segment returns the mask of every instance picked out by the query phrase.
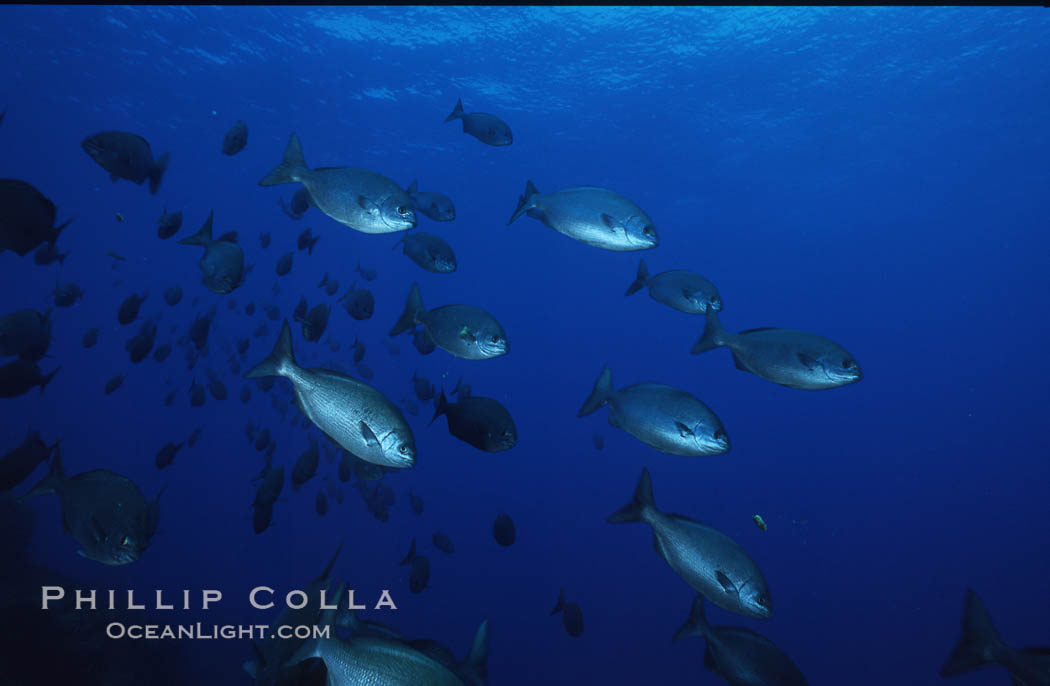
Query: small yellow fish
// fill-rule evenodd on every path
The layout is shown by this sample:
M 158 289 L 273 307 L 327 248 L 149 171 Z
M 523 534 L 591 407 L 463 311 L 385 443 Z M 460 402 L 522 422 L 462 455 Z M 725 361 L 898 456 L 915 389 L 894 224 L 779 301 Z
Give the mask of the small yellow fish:
M 116 212 L 116 217 L 117 221 L 122 223 L 125 221 L 123 216 L 120 212 Z
M 767 531 L 767 526 L 764 520 L 760 514 L 753 515 L 753 519 L 758 528 L 763 531 Z

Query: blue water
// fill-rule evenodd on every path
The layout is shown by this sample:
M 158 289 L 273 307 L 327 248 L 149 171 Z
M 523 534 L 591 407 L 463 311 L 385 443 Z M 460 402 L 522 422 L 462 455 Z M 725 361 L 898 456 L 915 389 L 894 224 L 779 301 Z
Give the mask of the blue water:
M 36 427 L 49 444 L 60 437 L 69 474 L 102 467 L 130 476 L 150 498 L 163 486 L 161 532 L 136 564 L 109 568 L 77 556 L 54 497 L 35 499 L 31 559 L 93 589 L 223 589 L 219 609 L 169 612 L 161 622 L 271 621 L 246 605 L 251 587 L 302 588 L 345 542 L 334 572 L 369 599 L 388 587 L 399 609 L 365 614 L 415 637 L 435 637 L 462 659 L 480 620 L 490 619 L 490 684 L 722 683 L 702 666 L 702 641 L 669 642 L 695 594 L 653 551 L 648 526 L 611 526 L 604 518 L 628 500 L 643 464 L 651 471 L 658 506 L 710 523 L 741 543 L 771 584 L 775 615 L 764 622 L 709 608 L 712 623 L 747 626 L 774 640 L 815 684 L 931 684 L 958 637 L 964 589 L 978 590 L 1008 644 L 1050 644 L 1050 447 L 1046 305 L 1050 168 L 1050 16 L 1042 9 L 165 8 L 7 7 L 0 9 L 1 176 L 29 181 L 55 202 L 60 220 L 77 216 L 57 245 L 72 252 L 64 265 L 35 266 L 31 256 L 0 255 L 0 312 L 49 308 L 56 278 L 81 285 L 83 302 L 54 312 L 54 339 L 43 369 L 62 368 L 45 392 L 2 401 L 4 453 Z M 299 298 L 336 304 L 316 286 L 326 271 L 346 289 L 358 263 L 377 269 L 375 317 L 358 323 L 334 306 L 326 338 L 342 341 L 340 353 L 293 336 L 299 361 L 346 365 L 354 336 L 366 341 L 375 386 L 396 402 L 410 393 L 413 370 L 450 389 L 460 377 L 510 410 L 521 438 L 508 453 L 485 454 L 449 436 L 444 420 L 409 416 L 420 451 L 416 468 L 384 478 L 398 494 L 387 524 L 372 518 L 351 483 L 322 519 L 313 499 L 334 463 L 296 494 L 287 483 L 269 531 L 252 533 L 250 505 L 263 459 L 243 435 L 249 421 L 270 428 L 287 472 L 308 443 L 305 432 L 275 411 L 267 394 L 288 400 L 285 380 L 268 394 L 231 373 L 227 361 L 273 303 L 288 317 Z M 278 161 L 291 131 L 299 133 L 308 165 L 363 167 L 453 198 L 459 215 L 451 224 L 419 223 L 454 246 L 460 269 L 453 275 L 426 274 L 392 247 L 397 237 L 357 233 L 311 209 L 300 222 L 279 212 L 298 185 L 261 188 L 256 183 Z M 866 372 L 859 384 L 815 393 L 785 388 L 735 369 L 725 349 L 689 356 L 704 320 L 625 292 L 641 255 L 652 270 L 693 269 L 718 285 L 729 331 L 775 325 L 820 333 L 846 346 Z M 703 459 L 666 456 L 606 423 L 607 409 L 580 420 L 574 415 L 606 362 L 617 387 L 650 380 L 691 391 L 718 413 L 734 443 L 730 454 Z M 648 253 L 609 253 L 572 240 L 527 217 L 505 227 L 528 178 L 544 193 L 579 184 L 612 188 L 637 202 L 654 219 L 662 244 Z M 395 357 L 382 344 L 415 280 L 428 308 L 462 301 L 493 312 L 509 334 L 511 354 L 487 362 L 418 354 L 405 337 Z M 216 234 L 236 229 L 253 272 L 233 295 L 213 295 L 199 283 L 200 250 L 157 239 L 154 222 L 165 207 L 184 211 L 183 238 L 214 210 Z M 184 336 L 195 314 L 218 304 L 208 355 L 190 372 L 180 345 L 166 362 L 131 365 L 123 345 L 138 329 L 115 322 L 123 298 L 150 288 L 140 319 L 160 314 L 158 345 Z M 172 160 L 159 192 L 108 177 L 80 148 L 81 138 L 105 128 L 137 132 Z M 179 642 L 181 683 L 251 683 L 240 667 L 253 653 L 244 641 Z M 514 130 L 513 146 L 492 148 L 442 122 L 460 97 L 466 110 L 496 113 Z M 412 595 L 400 560 L 414 535 L 432 563 L 431 588 Z M 185 391 L 208 367 L 223 376 L 231 398 L 191 409 Z M 551 611 L 561 586 L 583 608 L 585 634 L 571 639 Z M 291 274 L 278 280 L 273 265 L 308 225 L 322 237 L 312 256 L 297 252 Z M 153 454 L 198 426 L 202 439 L 159 472 Z M 249 124 L 248 146 L 233 158 L 220 154 L 221 135 L 239 118 Z M 503 549 L 492 540 L 492 520 L 504 510 L 517 522 L 518 543 Z M 268 334 L 252 340 L 242 371 L 269 353 L 280 323 L 267 320 Z M 955 680 L 958 686 L 1006 683 L 1005 670 L 993 666 Z M 429 543 L 435 530 L 450 534 L 457 552 L 443 555 Z M 160 294 L 177 283 L 186 293 L 171 309 Z M 99 326 L 99 346 L 83 350 L 80 336 Z M 426 502 L 422 517 L 408 509 L 409 489 Z M 124 373 L 123 388 L 103 396 L 106 379 Z M 254 389 L 247 405 L 236 398 L 244 382 Z M 133 657 L 142 642 L 117 647 Z M 16 493 L 44 476 L 43 465 Z

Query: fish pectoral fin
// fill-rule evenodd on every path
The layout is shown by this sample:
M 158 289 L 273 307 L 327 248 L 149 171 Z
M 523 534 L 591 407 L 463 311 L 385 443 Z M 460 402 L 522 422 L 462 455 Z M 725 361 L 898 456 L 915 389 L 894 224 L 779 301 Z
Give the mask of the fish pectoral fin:
M 601 213 L 601 219 L 602 223 L 610 230 L 614 232 L 621 228 L 621 224 L 615 218 L 610 215 L 606 213 Z
M 719 583 L 727 594 L 736 595 L 739 593 L 737 588 L 725 573 L 720 570 L 716 572 L 716 577 Z
M 363 209 L 369 212 L 376 211 L 377 207 L 371 200 L 366 197 L 362 195 L 358 195 L 357 198 L 358 205 Z
M 465 326 L 459 331 L 458 336 L 459 338 L 466 341 L 472 342 L 476 341 L 476 338 L 469 328 L 470 327 Z
M 679 433 L 680 437 L 684 438 L 691 437 L 695 435 L 692 429 L 681 422 L 675 420 L 675 425 Z
M 820 366 L 819 361 L 805 353 L 799 352 L 801 353 L 797 353 L 797 357 L 802 364 L 809 369 L 814 369 Z
M 751 370 L 742 363 L 735 353 L 733 353 L 733 358 L 735 367 L 739 370 L 750 372 Z
M 379 446 L 380 442 L 377 436 L 363 420 L 360 424 L 361 433 L 367 446 L 371 448 Z

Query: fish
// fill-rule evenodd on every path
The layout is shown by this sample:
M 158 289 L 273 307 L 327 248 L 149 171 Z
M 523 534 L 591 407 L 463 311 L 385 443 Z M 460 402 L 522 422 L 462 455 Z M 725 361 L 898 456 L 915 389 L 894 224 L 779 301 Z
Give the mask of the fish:
M 706 620 L 702 593 L 694 598 L 689 616 L 673 636 L 672 643 L 684 637 L 701 636 L 707 641 L 703 664 L 732 686 L 808 686 L 808 682 L 799 669 L 783 651 L 767 638 L 747 628 L 732 626 L 711 626 Z
M 511 546 L 516 540 L 516 529 L 513 520 L 508 514 L 502 513 L 497 516 L 494 522 L 493 529 L 493 535 L 498 544 L 505 547 Z
M 366 347 L 364 342 L 362 342 L 355 336 L 354 343 L 350 346 L 353 351 L 353 364 L 358 364 L 363 360 L 366 353 Z
M 211 379 L 208 384 L 208 390 L 215 399 L 221 401 L 227 399 L 228 395 L 228 391 L 224 383 L 219 379 Z
M 421 515 L 423 512 L 424 506 L 422 498 L 414 494 L 410 490 L 409 495 L 409 501 L 412 511 L 417 515 Z
M 193 447 L 197 442 L 203 429 L 198 427 L 191 432 L 186 442 L 189 447 Z
M 276 264 L 275 269 L 277 276 L 285 276 L 291 271 L 293 259 L 293 252 L 288 252 L 280 257 Z
M 424 377 L 420 377 L 414 370 L 411 380 L 416 397 L 423 402 L 427 402 L 436 396 L 436 389 L 432 382 Z
M 420 212 L 425 216 L 435 221 L 453 221 L 456 216 L 455 208 L 452 200 L 443 194 L 435 192 L 418 192 L 417 180 L 413 180 L 406 191 L 410 198 L 414 209 Z
M 463 662 L 459 662 L 448 648 L 434 640 L 428 639 L 417 639 L 409 642 L 409 645 L 447 668 L 463 681 L 463 685 L 476 686 L 487 686 L 488 620 L 483 620 L 476 631 L 469 654 Z
M 328 304 L 318 304 L 303 315 L 297 316 L 293 318 L 301 324 L 304 339 L 310 342 L 317 342 L 321 337 L 326 329 L 331 309 Z
M 57 368 L 49 374 L 44 375 L 36 362 L 22 359 L 17 359 L 1 366 L 0 367 L 0 398 L 9 398 L 21 396 L 35 387 L 39 387 L 42 395 L 46 387 L 61 368 Z
M 417 221 L 408 195 L 396 182 L 376 172 L 348 167 L 307 169 L 299 139 L 293 131 L 284 153 L 282 161 L 259 182 L 260 187 L 298 182 L 308 189 L 313 205 L 326 215 L 350 228 L 364 233 L 377 234 L 403 231 L 413 228 Z
M 293 195 L 289 204 L 285 205 L 284 201 L 279 198 L 278 203 L 284 213 L 290 218 L 294 220 L 299 220 L 311 206 L 314 206 L 309 194 L 309 190 L 304 186 L 299 188 Z
M 137 561 L 149 546 L 159 521 L 159 494 L 151 501 L 146 500 L 137 486 L 128 478 L 108 470 L 94 470 L 66 478 L 63 468 L 60 448 L 56 446 L 48 474 L 22 498 L 55 493 L 60 498 L 64 528 L 81 546 L 78 554 L 88 559 L 111 566 L 121 566 Z
M 257 535 L 262 533 L 272 524 L 273 510 L 273 504 L 271 501 L 252 505 L 253 511 L 253 530 Z
M 15 356 L 31 362 L 38 361 L 46 355 L 51 343 L 51 329 L 50 310 L 44 313 L 31 309 L 22 309 L 0 317 L 0 357 Z
M 661 384 L 651 383 L 634 384 L 616 391 L 613 387 L 610 367 L 606 365 L 588 397 L 577 413 L 577 417 L 584 417 L 607 405 L 610 409 L 608 421 L 611 426 L 622 429 L 655 449 L 668 454 L 690 457 L 709 456 L 727 453 L 731 447 L 728 435 L 720 419 L 701 401 L 685 391 Z
M 52 291 L 55 306 L 62 308 L 71 306 L 83 297 L 85 292 L 75 283 L 70 282 L 65 284 L 56 284 L 56 289 Z
M 419 593 L 426 589 L 430 573 L 430 566 L 429 559 L 425 556 L 417 554 L 416 549 L 416 539 L 413 537 L 409 551 L 400 563 L 400 565 L 411 565 L 409 584 L 410 591 L 414 594 Z
M 129 353 L 130 360 L 133 364 L 137 364 L 146 358 L 152 350 L 154 345 L 157 328 L 156 323 L 150 320 L 146 320 L 142 325 L 138 334 L 127 341 L 125 348 Z
M 472 393 L 472 387 L 468 384 L 464 384 L 461 377 L 459 378 L 450 395 L 455 395 L 461 401 L 471 397 Z
M 427 312 L 424 308 L 418 284 L 413 283 L 403 312 L 389 333 L 391 337 L 412 329 L 420 323 L 430 338 L 436 345 L 454 356 L 471 360 L 489 359 L 507 354 L 510 350 L 506 334 L 497 320 L 483 309 L 469 305 L 446 305 Z
M 312 255 L 312 251 L 317 242 L 320 240 L 320 236 L 313 236 L 311 228 L 308 228 L 300 234 L 297 240 L 297 247 L 299 251 L 307 250 L 309 255 Z
M 283 464 L 273 469 L 271 459 L 268 458 L 265 466 L 258 478 L 262 480 L 257 490 L 253 505 L 257 506 L 261 504 L 272 504 L 278 499 L 283 488 L 284 480 L 284 468 Z
M 607 517 L 607 523 L 647 522 L 653 529 L 655 550 L 693 589 L 722 609 L 749 617 L 767 619 L 771 617 L 773 606 L 768 586 L 759 568 L 743 549 L 724 533 L 682 515 L 661 513 L 656 507 L 648 468 L 643 467 L 632 501 Z
M 456 550 L 450 538 L 446 533 L 438 532 L 432 535 L 432 539 L 434 546 L 443 552 L 451 554 Z
M 468 113 L 463 112 L 462 99 L 458 99 L 455 108 L 445 119 L 445 123 L 458 119 L 462 120 L 462 132 L 473 136 L 485 144 L 498 147 L 507 146 L 513 144 L 513 135 L 508 125 L 496 116 L 482 112 Z
M 399 408 L 374 388 L 340 373 L 321 368 L 303 368 L 297 364 L 292 348 L 291 330 L 286 319 L 271 355 L 247 372 L 246 377 L 283 376 L 291 382 L 298 407 L 307 418 L 333 441 L 352 454 L 374 464 L 398 468 L 411 468 L 416 462 L 415 436 Z
M 413 334 L 413 345 L 421 355 L 427 355 L 432 353 L 436 348 L 436 346 L 424 329 L 418 329 Z
M 112 181 L 124 179 L 140 185 L 148 179 L 151 194 L 156 194 L 170 159 L 170 153 L 165 153 L 155 160 L 149 143 L 142 136 L 122 131 L 104 131 L 85 137 L 80 145 L 96 163 L 109 173 Z
M 377 277 L 377 273 L 375 269 L 367 268 L 363 268 L 359 261 L 355 271 L 361 275 L 366 281 L 374 281 Z
M 635 280 L 624 293 L 627 297 L 647 286 L 651 298 L 676 310 L 689 314 L 705 314 L 710 310 L 717 312 L 722 310 L 722 300 L 716 286 L 705 278 L 688 270 L 673 270 L 650 276 L 644 259 L 640 259 Z
M 575 187 L 548 194 L 540 194 L 530 179 L 507 225 L 511 224 L 524 214 L 565 235 L 591 246 L 612 251 L 630 251 L 651 249 L 659 246 L 659 238 L 650 217 L 632 201 L 610 190 L 594 187 Z
M 164 401 L 165 406 L 171 406 L 174 401 L 177 392 L 173 390 L 169 392 L 165 399 L 165 403 Z
M 442 389 L 435 406 L 435 411 L 431 423 L 442 415 L 446 416 L 450 434 L 480 450 L 487 452 L 500 452 L 513 448 L 517 442 L 516 427 L 510 414 L 502 404 L 492 398 L 478 397 L 463 398 L 454 403 L 449 403 Z
M 241 402 L 246 404 L 250 400 L 251 394 L 250 388 L 247 386 L 242 386 L 239 396 Z
M 165 301 L 168 305 L 173 307 L 181 301 L 183 293 L 181 287 L 177 286 L 172 286 L 165 290 L 163 296 Z
M 8 249 L 21 256 L 25 256 L 43 243 L 55 243 L 62 232 L 75 218 L 71 218 L 56 227 L 55 223 L 57 212 L 54 203 L 29 183 L 15 179 L 0 179 L 0 253 Z
M 203 247 L 205 252 L 200 261 L 200 267 L 203 285 L 213 293 L 222 294 L 231 293 L 242 284 L 247 273 L 245 267 L 243 251 L 237 243 L 223 240 L 213 240 L 212 231 L 214 211 L 211 211 L 206 221 L 197 233 L 179 241 L 179 245 L 189 245 Z
M 406 234 L 395 243 L 394 250 L 401 244 L 403 254 L 409 257 L 418 266 L 431 273 L 451 273 L 456 271 L 457 267 L 456 258 L 452 249 L 444 240 L 437 236 L 421 232 L 412 232 Z
M 190 402 L 191 407 L 199 407 L 204 404 L 206 399 L 205 390 L 203 386 L 196 383 L 195 378 L 191 382 L 191 386 L 189 390 Z
M 119 261 L 126 261 L 125 257 L 121 255 L 111 251 L 106 251 L 105 255 Z
M 320 452 L 317 440 L 311 437 L 309 447 L 297 460 L 293 468 L 291 476 L 291 480 L 293 488 L 298 491 L 300 487 L 315 476 L 318 468 Z
M 216 307 L 212 306 L 207 314 L 203 316 L 197 313 L 188 333 L 188 337 L 198 352 L 205 352 L 211 328 L 211 324 L 216 314 Z
M 34 254 L 34 264 L 41 266 L 47 266 L 57 261 L 60 265 L 64 265 L 64 260 L 70 255 L 70 251 L 63 253 L 59 252 L 57 246 L 53 243 L 43 243 L 37 249 Z
M 997 664 L 1007 668 L 1014 686 L 1050 686 L 1050 648 L 1030 648 L 1018 650 L 1004 643 L 994 625 L 987 609 L 977 593 L 969 587 L 965 595 L 961 637 L 938 674 L 943 677 L 954 677 L 991 664 Z
M 315 499 L 315 509 L 320 516 L 325 516 L 328 511 L 328 501 L 323 491 L 319 491 Z
M 566 602 L 564 588 L 561 588 L 557 602 L 550 615 L 562 613 L 563 624 L 566 631 L 571 637 L 578 637 L 582 635 L 584 630 L 582 611 L 578 604 L 574 602 Z
M 754 514 L 752 518 L 758 528 L 763 532 L 767 531 L 767 525 L 762 516 L 758 514 Z
M 109 379 L 106 383 L 104 389 L 105 396 L 111 394 L 122 386 L 124 379 L 124 375 L 118 375 Z
M 29 430 L 23 442 L 17 447 L 0 458 L 0 492 L 6 492 L 19 485 L 32 474 L 40 464 L 46 462 L 57 447 L 57 443 L 49 447 L 41 438 L 40 432 L 33 430 Z
M 138 315 L 141 305 L 147 298 L 149 294 L 149 289 L 146 289 L 141 296 L 134 294 L 129 295 L 122 303 L 118 311 L 117 318 L 118 323 L 122 325 L 126 325 L 134 322 Z
M 723 346 L 730 348 L 737 368 L 783 386 L 804 390 L 824 390 L 849 385 L 860 381 L 864 376 L 854 357 L 840 345 L 819 335 L 789 329 L 771 328 L 752 329 L 731 335 L 724 329 L 716 312 L 708 312 L 703 334 L 690 351 L 695 355 Z
M 319 283 L 318 288 L 324 288 L 328 295 L 335 295 L 339 289 L 339 284 L 338 280 L 332 279 L 329 278 L 328 272 L 325 272 L 324 276 L 321 282 Z
M 85 349 L 93 347 L 97 344 L 98 338 L 98 327 L 94 327 L 85 332 L 82 339 L 82 344 Z
M 374 312 L 374 297 L 370 290 L 364 288 L 356 290 L 356 283 L 351 286 L 347 292 L 339 301 L 344 303 L 344 308 L 352 318 L 359 321 L 370 319 Z
M 157 222 L 157 234 L 160 239 L 166 240 L 172 237 L 180 230 L 183 219 L 182 211 L 177 211 L 172 213 L 168 213 L 166 207 Z
M 176 443 L 168 441 L 157 453 L 155 457 L 155 464 L 158 469 L 163 469 L 171 465 L 178 452 L 184 445 L 184 443 Z
M 116 212 L 115 215 L 116 220 L 120 223 L 124 223 L 125 219 L 121 212 Z
M 230 156 L 234 155 L 244 149 L 247 143 L 248 136 L 248 132 L 246 124 L 243 120 L 238 120 L 224 135 L 222 142 L 222 150 L 223 154 Z
M 255 311 L 255 306 L 254 302 L 249 302 L 245 307 L 245 314 L 249 316 L 253 316 Z
M 268 248 L 271 242 L 271 235 L 269 232 L 265 232 L 260 235 L 260 246 L 264 249 Z

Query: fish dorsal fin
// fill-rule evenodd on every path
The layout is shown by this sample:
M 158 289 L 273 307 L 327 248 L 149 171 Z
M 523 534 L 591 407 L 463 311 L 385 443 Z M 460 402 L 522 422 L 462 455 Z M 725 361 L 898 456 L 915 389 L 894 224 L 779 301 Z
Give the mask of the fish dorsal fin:
M 615 218 L 610 215 L 606 213 L 601 213 L 601 219 L 602 223 L 610 230 L 614 232 L 621 228 L 620 224 Z
M 716 577 L 719 583 L 727 594 L 734 595 L 738 595 L 739 593 L 738 589 L 724 572 L 719 569 L 716 573 Z
M 776 330 L 780 327 L 760 327 L 741 331 L 736 335 L 745 335 L 760 332 Z
M 683 522 L 691 523 L 690 524 L 702 525 L 702 523 L 697 520 L 682 514 L 671 513 L 666 515 L 669 517 Z
M 381 445 L 377 436 L 363 420 L 360 424 L 361 433 L 367 446 L 371 448 Z

